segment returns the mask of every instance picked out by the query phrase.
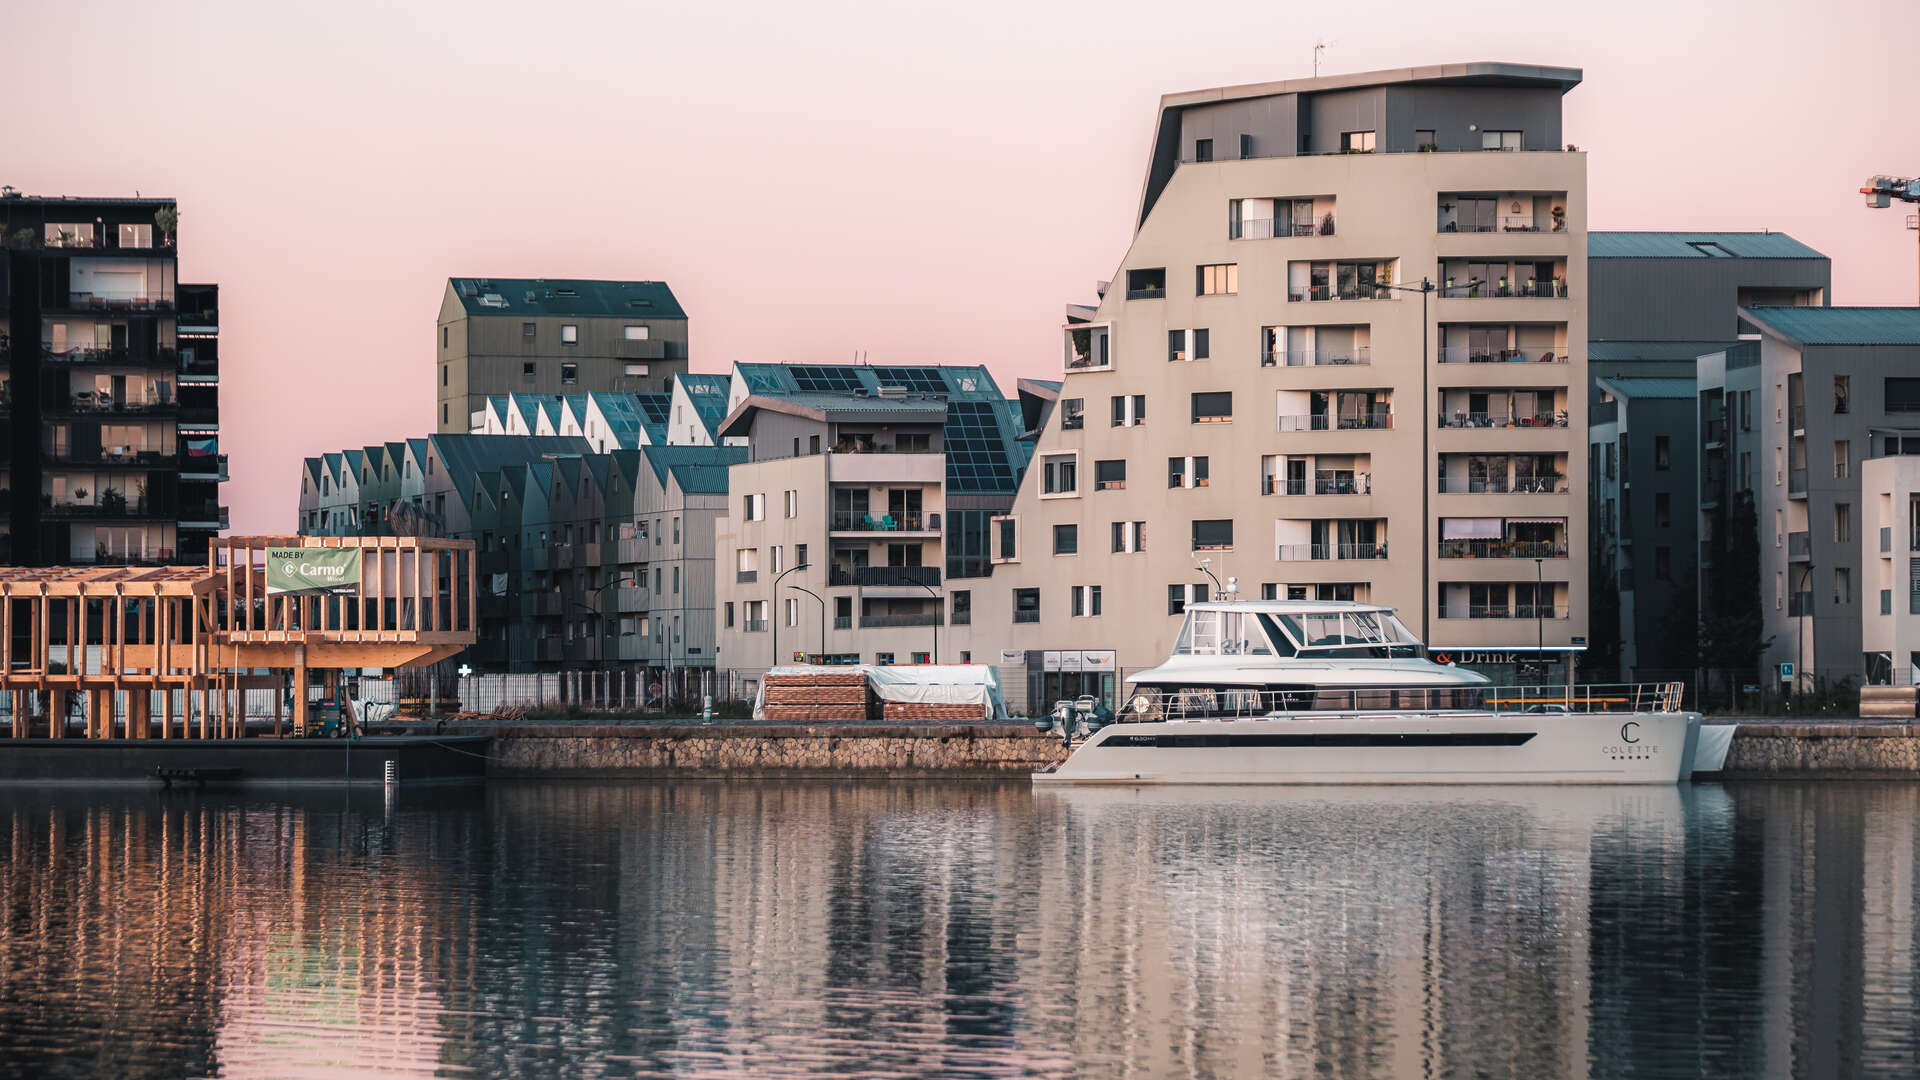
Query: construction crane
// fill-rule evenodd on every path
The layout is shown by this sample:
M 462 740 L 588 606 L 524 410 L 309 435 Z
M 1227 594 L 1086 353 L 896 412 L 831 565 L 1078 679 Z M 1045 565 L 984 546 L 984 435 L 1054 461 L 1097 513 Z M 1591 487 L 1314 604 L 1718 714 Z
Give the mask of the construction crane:
M 1903 178 L 1881 175 L 1870 178 L 1860 191 L 1864 196 L 1867 207 L 1875 209 L 1887 209 L 1894 200 L 1909 204 L 1920 204 L 1920 178 Z M 1920 233 L 1920 214 L 1909 213 L 1906 218 L 1906 228 Z

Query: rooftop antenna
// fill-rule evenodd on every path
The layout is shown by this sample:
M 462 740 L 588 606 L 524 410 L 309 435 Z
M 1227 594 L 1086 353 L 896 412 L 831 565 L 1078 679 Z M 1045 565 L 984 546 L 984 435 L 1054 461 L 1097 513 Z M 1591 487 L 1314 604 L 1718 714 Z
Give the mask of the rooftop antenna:
M 1318 40 L 1313 48 L 1313 71 L 1314 77 L 1318 77 L 1321 55 L 1329 44 L 1323 40 Z

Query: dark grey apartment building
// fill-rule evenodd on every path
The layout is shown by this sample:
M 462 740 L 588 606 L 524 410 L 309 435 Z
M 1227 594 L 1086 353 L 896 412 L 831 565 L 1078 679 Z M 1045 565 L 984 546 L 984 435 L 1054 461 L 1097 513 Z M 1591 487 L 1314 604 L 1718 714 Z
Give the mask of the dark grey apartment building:
M 670 288 L 663 282 L 484 278 L 451 278 L 448 282 L 436 325 L 436 430 L 443 434 L 469 432 L 490 397 L 512 394 L 661 393 L 671 391 L 675 376 L 688 371 L 688 318 Z
M 227 525 L 218 492 L 228 473 L 219 441 L 218 289 L 178 283 L 179 214 L 172 199 L 35 197 L 0 192 L 0 294 L 6 305 L 0 324 L 0 456 L 0 560 L 15 565 L 177 563 L 205 560 L 208 540 Z
M 1699 599 L 1704 434 L 1695 398 L 1703 356 L 1726 349 L 1755 330 L 1739 314 L 1743 305 L 1826 306 L 1831 275 L 1829 259 L 1784 233 L 1591 232 L 1588 239 L 1590 413 L 1589 417 L 1591 597 L 1595 613 L 1590 657 L 1599 676 L 1686 677 L 1693 668 L 1691 640 Z M 1715 501 L 1708 510 L 1723 515 L 1730 507 Z

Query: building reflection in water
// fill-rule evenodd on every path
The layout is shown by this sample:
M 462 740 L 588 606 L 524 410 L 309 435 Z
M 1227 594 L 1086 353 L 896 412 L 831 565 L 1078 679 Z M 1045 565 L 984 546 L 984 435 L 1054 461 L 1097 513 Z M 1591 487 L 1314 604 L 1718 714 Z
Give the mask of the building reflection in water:
M 482 792 L 405 791 L 390 810 L 377 797 L 1 790 L 0 1062 L 39 1075 L 577 1073 L 771 1076 L 862 1071 L 881 1076 L 1745 1076 L 1916 1071 L 1915 832 L 1920 786 L 1847 784 L 1627 789 L 1032 790 L 1024 784 L 498 784 Z

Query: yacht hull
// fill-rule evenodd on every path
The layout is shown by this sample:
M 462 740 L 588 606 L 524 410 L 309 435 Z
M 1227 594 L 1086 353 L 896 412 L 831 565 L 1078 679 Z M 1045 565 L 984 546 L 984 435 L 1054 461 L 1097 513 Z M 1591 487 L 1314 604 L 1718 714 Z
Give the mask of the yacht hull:
M 1689 778 L 1700 722 L 1699 714 L 1674 712 L 1563 713 L 1438 713 L 1430 714 L 1275 715 L 1261 718 L 1161 721 L 1110 725 L 1087 740 L 1057 769 L 1033 775 L 1037 784 L 1670 784 Z

